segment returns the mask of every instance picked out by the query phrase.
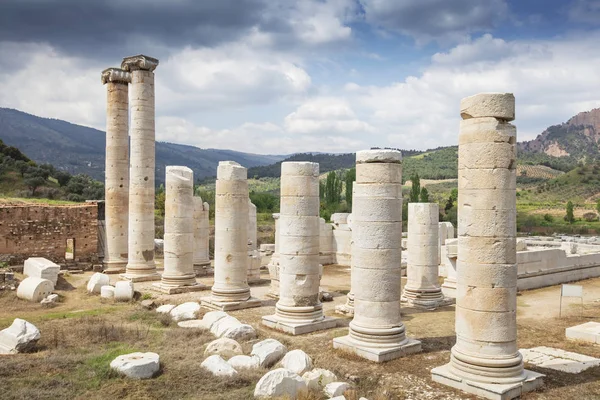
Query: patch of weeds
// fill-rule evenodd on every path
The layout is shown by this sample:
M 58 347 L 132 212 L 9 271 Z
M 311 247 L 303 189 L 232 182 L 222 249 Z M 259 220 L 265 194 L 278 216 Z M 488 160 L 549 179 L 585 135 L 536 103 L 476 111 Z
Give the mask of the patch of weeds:
M 111 313 L 119 309 L 116 307 L 106 307 L 104 308 L 100 308 L 88 310 L 82 310 L 66 312 L 61 312 L 47 313 L 39 317 L 40 320 L 54 320 L 58 319 L 79 318 L 102 315 Z
M 125 343 L 114 342 L 107 345 L 104 353 L 87 358 L 83 363 L 78 366 L 75 372 L 77 377 L 77 381 L 81 383 L 86 390 L 97 389 L 102 385 L 103 381 L 113 378 L 118 377 L 118 374 L 110 368 L 110 363 L 117 357 L 121 355 L 131 353 L 137 350 Z
M 160 313 L 154 311 L 140 310 L 134 312 L 127 317 L 128 320 L 134 322 L 138 322 L 149 325 L 156 328 L 162 328 L 171 325 L 171 319 L 168 315 Z
M 141 300 L 151 300 L 153 297 L 154 296 L 150 293 L 143 293 L 141 297 Z

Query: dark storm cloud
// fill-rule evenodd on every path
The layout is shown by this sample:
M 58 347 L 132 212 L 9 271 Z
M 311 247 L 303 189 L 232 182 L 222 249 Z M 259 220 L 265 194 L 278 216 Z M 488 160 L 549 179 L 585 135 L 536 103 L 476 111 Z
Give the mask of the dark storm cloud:
M 158 56 L 168 53 L 170 48 L 180 48 L 187 45 L 196 46 L 211 46 L 226 41 L 233 40 L 248 32 L 251 27 L 261 25 L 267 6 L 266 0 L 1 0 L 0 5 L 0 41 L 29 42 L 45 42 L 64 52 L 98 58 L 129 55 L 123 52 L 144 52 Z M 271 29 L 285 29 L 283 22 L 271 19 L 266 21 Z

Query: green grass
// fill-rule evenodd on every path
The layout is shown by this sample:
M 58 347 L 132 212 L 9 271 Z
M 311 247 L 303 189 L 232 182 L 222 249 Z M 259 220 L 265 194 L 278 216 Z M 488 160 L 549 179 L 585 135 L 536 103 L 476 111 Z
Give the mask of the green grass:
M 56 200 L 41 198 L 29 198 L 15 197 L 0 195 L 0 200 L 8 202 L 20 203 L 35 204 L 41 204 L 60 205 L 64 205 L 83 204 L 81 203 L 63 200 Z
M 126 343 L 113 342 L 106 345 L 104 353 L 90 357 L 77 367 L 75 373 L 77 382 L 81 384 L 85 390 L 92 390 L 100 388 L 106 380 L 117 377 L 119 375 L 110 368 L 110 362 L 121 355 L 138 351 Z

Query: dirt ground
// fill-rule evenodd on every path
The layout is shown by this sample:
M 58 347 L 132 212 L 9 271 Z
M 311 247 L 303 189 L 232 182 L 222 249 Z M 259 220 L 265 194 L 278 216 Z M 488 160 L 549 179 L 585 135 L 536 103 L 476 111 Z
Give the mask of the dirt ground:
M 16 316 L 34 323 L 43 334 L 35 353 L 0 356 L 0 399 L 101 399 L 112 398 L 147 399 L 251 399 L 255 384 L 266 371 L 245 372 L 235 379 L 214 378 L 200 367 L 205 344 L 214 339 L 210 334 L 181 328 L 153 311 L 144 310 L 137 302 L 122 304 L 107 302 L 86 293 L 85 285 L 90 273 L 61 277 L 57 290 L 63 302 L 51 309 L 17 299 L 14 292 L 0 292 L 0 328 L 7 327 Z M 332 338 L 347 334 L 349 319 L 333 313 L 335 305 L 344 303 L 350 280 L 350 268 L 338 266 L 326 266 L 321 286 L 334 294 L 334 301 L 324 303 L 325 314 L 339 318 L 338 328 L 297 337 L 291 337 L 264 327 L 259 323 L 262 316 L 274 313 L 275 302 L 267 297 L 268 281 L 252 287 L 252 295 L 264 300 L 263 307 L 230 313 L 256 328 L 260 339 L 275 338 L 291 349 L 301 348 L 313 358 L 314 366 L 331 370 L 343 381 L 353 382 L 355 390 L 346 398 L 353 400 L 363 396 L 371 400 L 392 399 L 474 399 L 473 397 L 432 382 L 430 372 L 431 368 L 447 363 L 454 343 L 454 305 L 431 311 L 403 308 L 403 319 L 409 336 L 421 340 L 423 349 L 421 353 L 381 364 L 372 363 L 349 354 L 332 350 Z M 523 292 L 518 297 L 519 347 L 526 348 L 545 345 L 600 358 L 600 347 L 566 340 L 564 332 L 566 327 L 593 320 L 600 321 L 600 278 L 580 282 L 584 287 L 584 307 L 582 311 L 579 301 L 566 300 L 563 304 L 563 318 L 558 318 L 559 286 Z M 533 370 L 546 374 L 545 385 L 541 391 L 525 394 L 524 399 L 600 399 L 600 366 L 575 375 L 527 366 Z M 154 351 L 161 356 L 161 373 L 153 380 L 133 381 L 117 376 L 107 366 L 116 356 L 133 351 Z M 151 283 L 141 283 L 135 285 L 142 298 L 153 298 L 157 304 L 178 304 L 208 295 L 209 291 L 167 296 L 151 290 Z M 321 394 L 312 393 L 303 400 L 314 400 L 324 398 Z M 200 277 L 201 282 L 211 287 L 212 279 Z M 251 342 L 242 344 L 247 354 L 251 348 Z

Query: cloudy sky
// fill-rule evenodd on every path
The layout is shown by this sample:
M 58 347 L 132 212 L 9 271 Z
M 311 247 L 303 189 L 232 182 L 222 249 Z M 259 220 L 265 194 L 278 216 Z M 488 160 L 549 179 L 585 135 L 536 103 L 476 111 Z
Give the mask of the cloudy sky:
M 457 143 L 460 98 L 483 91 L 513 92 L 517 100 L 517 124 L 519 140 L 532 139 L 547 126 L 563 122 L 576 113 L 600 106 L 600 0 L 103 0 L 1 0 L 0 5 L 0 105 L 104 130 L 106 93 L 100 82 L 101 69 L 119 65 L 122 57 L 142 53 L 161 59 L 156 72 L 157 139 L 207 148 L 219 148 L 266 154 L 292 153 L 302 151 L 345 152 L 377 146 L 424 149 Z

